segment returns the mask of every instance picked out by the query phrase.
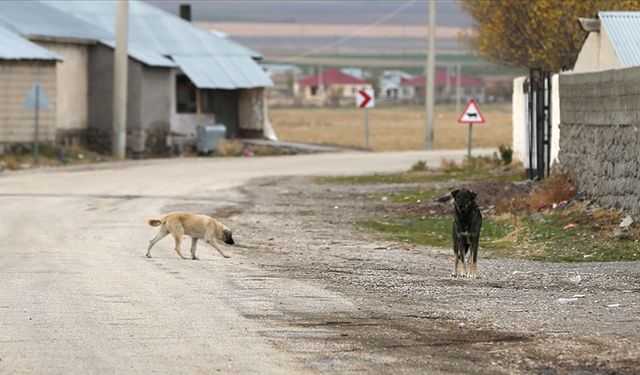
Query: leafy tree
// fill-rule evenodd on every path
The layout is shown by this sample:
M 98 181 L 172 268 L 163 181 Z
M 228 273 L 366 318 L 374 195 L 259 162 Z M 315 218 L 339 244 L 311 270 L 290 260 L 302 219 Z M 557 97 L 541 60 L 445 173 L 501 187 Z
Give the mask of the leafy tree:
M 497 63 L 518 68 L 539 68 L 549 71 L 559 71 L 563 68 L 569 68 L 573 66 L 587 33 L 583 31 L 578 22 L 578 17 L 595 18 L 598 11 L 631 10 L 640 10 L 640 0 L 468 0 L 461 3 L 461 8 L 474 18 L 473 33 L 464 35 L 471 43 L 472 48 Z

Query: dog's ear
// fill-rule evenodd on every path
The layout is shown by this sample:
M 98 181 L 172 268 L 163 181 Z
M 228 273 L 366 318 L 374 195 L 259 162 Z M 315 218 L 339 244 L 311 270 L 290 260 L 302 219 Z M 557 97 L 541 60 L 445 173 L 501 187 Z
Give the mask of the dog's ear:
M 456 197 L 459 191 L 459 189 L 454 189 L 456 190 L 451 191 L 451 195 L 453 198 L 457 198 Z
M 473 199 L 475 200 L 477 196 L 477 193 L 476 193 L 472 191 L 470 191 L 471 194 Z

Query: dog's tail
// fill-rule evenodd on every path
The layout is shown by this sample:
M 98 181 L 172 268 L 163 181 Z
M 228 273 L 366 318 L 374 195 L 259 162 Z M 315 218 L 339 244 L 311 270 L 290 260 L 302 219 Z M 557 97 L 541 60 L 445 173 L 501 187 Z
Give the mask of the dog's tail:
M 162 223 L 162 221 L 157 219 L 148 219 L 148 224 L 151 226 L 156 227 L 161 225 Z

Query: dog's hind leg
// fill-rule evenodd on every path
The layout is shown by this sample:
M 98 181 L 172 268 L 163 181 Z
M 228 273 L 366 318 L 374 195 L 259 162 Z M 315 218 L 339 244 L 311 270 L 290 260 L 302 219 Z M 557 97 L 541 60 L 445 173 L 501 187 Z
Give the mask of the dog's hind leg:
M 172 232 L 170 233 L 173 235 L 175 242 L 175 250 L 178 255 L 183 259 L 188 259 L 182 255 L 181 250 L 181 243 L 183 232 L 182 226 L 177 228 L 173 228 Z
M 193 260 L 197 260 L 200 258 L 197 258 L 196 253 L 196 249 L 198 238 L 192 237 L 191 252 L 191 256 Z
M 150 252 L 152 247 L 159 241 L 165 237 L 170 233 L 163 227 L 157 235 L 151 240 L 150 240 L 148 248 L 146 255 L 146 257 L 151 258 Z

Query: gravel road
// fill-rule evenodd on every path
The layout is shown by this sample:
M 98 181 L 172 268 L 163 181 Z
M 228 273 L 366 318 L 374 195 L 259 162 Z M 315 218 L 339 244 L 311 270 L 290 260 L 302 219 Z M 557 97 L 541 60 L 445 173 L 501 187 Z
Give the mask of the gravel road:
M 638 263 L 555 264 L 487 259 L 480 255 L 479 280 L 449 279 L 449 250 L 417 247 L 384 241 L 372 233 L 358 231 L 350 224 L 355 218 L 372 213 L 370 205 L 360 197 L 365 188 L 312 185 L 305 177 L 274 177 L 402 171 L 419 159 L 436 163 L 443 157 L 461 157 L 465 152 L 352 153 L 245 159 L 189 159 L 115 164 L 95 167 L 32 171 L 0 175 L 0 373 L 249 373 L 637 373 L 640 368 L 640 295 Z M 145 246 L 157 229 L 146 226 L 146 218 L 177 210 L 214 214 L 233 229 L 238 246 L 226 248 L 233 258 L 224 259 L 212 249 L 199 245 L 199 261 L 180 260 L 174 252 L 169 238 L 155 245 L 153 259 L 144 258 Z M 563 303 L 557 301 L 577 294 L 585 296 Z

